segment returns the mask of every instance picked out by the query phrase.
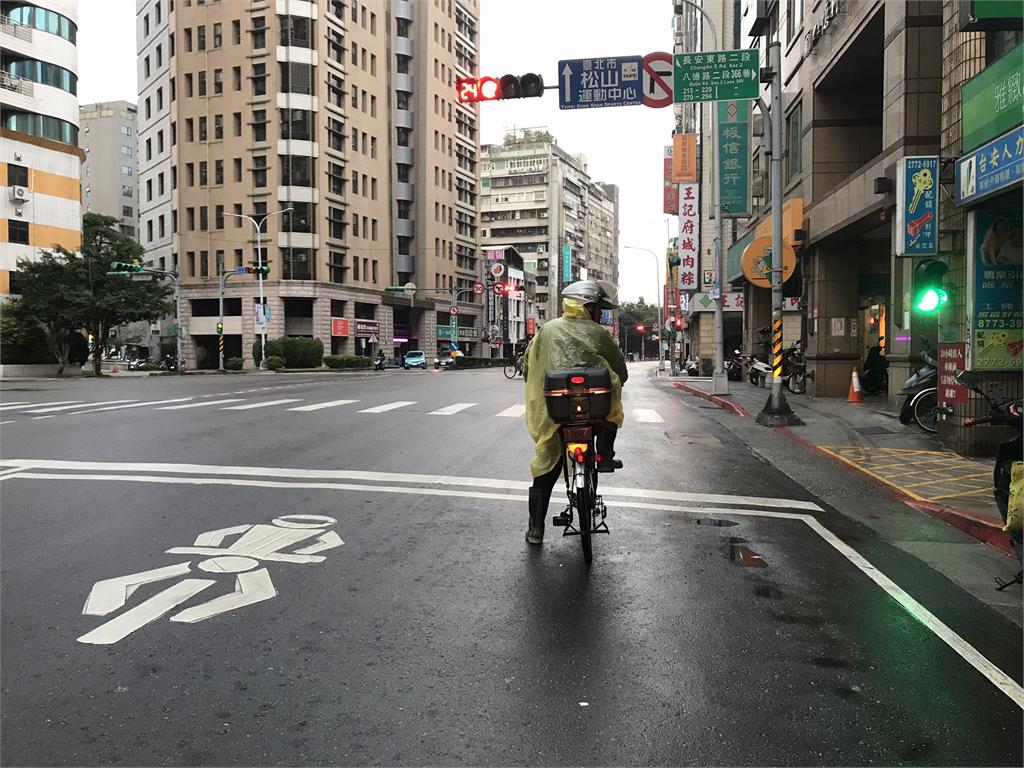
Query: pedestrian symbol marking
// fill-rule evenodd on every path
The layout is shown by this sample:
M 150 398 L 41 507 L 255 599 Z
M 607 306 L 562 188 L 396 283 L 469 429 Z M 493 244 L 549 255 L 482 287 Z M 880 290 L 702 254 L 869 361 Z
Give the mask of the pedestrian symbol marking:
M 173 547 L 165 551 L 170 554 L 195 554 L 211 556 L 196 563 L 197 570 L 213 575 L 237 573 L 233 591 L 171 615 L 170 621 L 193 623 L 273 598 L 278 594 L 266 567 L 259 567 L 262 562 L 306 564 L 323 562 L 326 558 L 318 553 L 341 546 L 344 542 L 332 528 L 336 520 L 327 516 L 295 514 L 278 517 L 269 524 L 243 524 L 199 534 L 191 546 Z M 81 643 L 103 645 L 114 644 L 146 625 L 155 621 L 204 590 L 218 583 L 217 579 L 185 578 L 78 638 Z M 82 610 L 85 615 L 104 616 L 123 608 L 136 590 L 142 585 L 186 576 L 192 572 L 192 561 L 99 581 L 93 587 Z M 237 534 L 238 539 L 225 548 L 224 541 Z M 302 542 L 307 545 L 290 551 L 285 551 Z

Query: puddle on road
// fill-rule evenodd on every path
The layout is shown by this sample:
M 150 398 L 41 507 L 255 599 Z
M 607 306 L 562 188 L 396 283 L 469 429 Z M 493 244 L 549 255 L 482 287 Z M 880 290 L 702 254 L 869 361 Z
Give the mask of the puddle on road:
M 759 555 L 746 545 L 746 540 L 736 537 L 729 537 L 729 558 L 732 563 L 739 566 L 747 567 L 762 568 L 767 566 L 767 562 Z

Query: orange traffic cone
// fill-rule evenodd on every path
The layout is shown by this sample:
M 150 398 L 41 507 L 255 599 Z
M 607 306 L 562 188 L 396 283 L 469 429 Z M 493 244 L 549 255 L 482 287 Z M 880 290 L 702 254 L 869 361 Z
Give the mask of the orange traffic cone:
M 851 381 L 848 396 L 847 403 L 862 403 L 863 401 L 861 386 L 856 368 L 852 369 Z

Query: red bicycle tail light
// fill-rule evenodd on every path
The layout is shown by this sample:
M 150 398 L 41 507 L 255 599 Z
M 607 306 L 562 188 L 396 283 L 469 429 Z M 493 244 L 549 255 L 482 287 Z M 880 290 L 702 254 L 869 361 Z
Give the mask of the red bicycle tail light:
M 585 377 L 581 376 L 574 376 L 569 380 L 573 384 L 581 384 L 585 383 Z

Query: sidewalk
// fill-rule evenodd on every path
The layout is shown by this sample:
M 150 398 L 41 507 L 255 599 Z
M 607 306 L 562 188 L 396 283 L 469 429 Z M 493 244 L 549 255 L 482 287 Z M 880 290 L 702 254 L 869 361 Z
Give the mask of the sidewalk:
M 992 492 L 992 459 L 970 459 L 944 449 L 936 438 L 913 425 L 901 425 L 896 414 L 885 409 L 888 403 L 867 398 L 862 404 L 850 404 L 840 399 L 810 397 L 786 393 L 786 401 L 805 425 L 775 429 L 806 448 L 828 457 L 883 484 L 892 494 L 914 508 L 937 517 L 978 539 L 1012 553 Z M 771 392 L 744 382 L 729 382 L 729 396 L 712 395 L 710 378 L 669 377 L 674 387 L 731 411 L 741 418 L 749 418 L 754 429 L 753 418 L 764 406 Z

